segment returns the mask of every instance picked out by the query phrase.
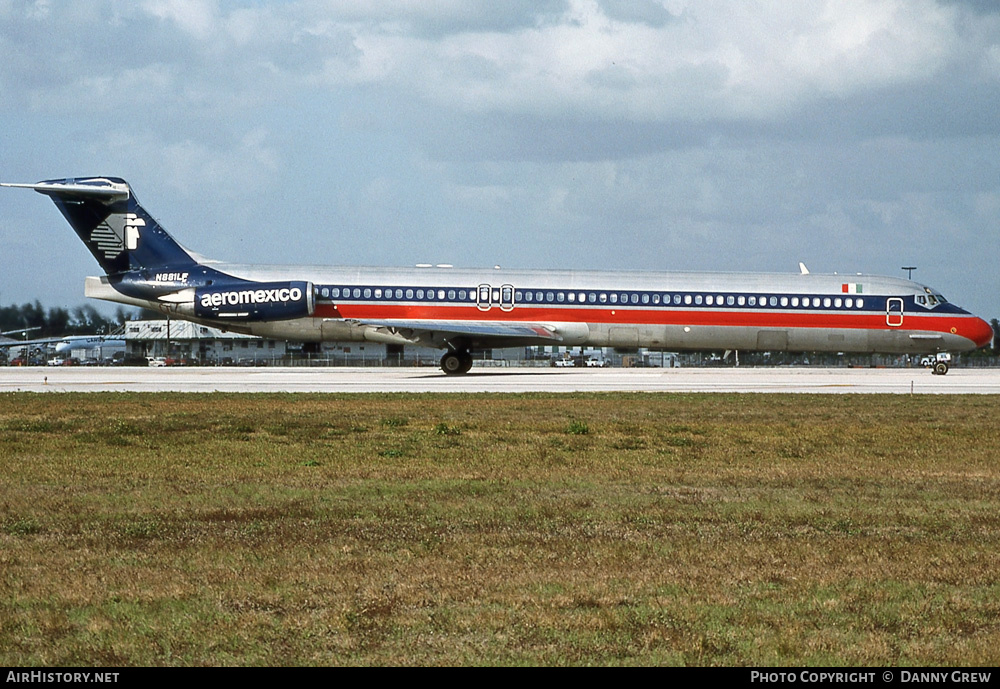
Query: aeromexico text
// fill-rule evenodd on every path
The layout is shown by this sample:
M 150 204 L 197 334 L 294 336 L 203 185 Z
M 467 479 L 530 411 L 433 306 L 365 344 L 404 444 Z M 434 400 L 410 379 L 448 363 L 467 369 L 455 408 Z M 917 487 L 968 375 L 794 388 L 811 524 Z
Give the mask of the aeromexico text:
M 285 287 L 274 289 L 264 289 L 218 292 L 207 294 L 202 294 L 200 302 L 203 308 L 218 307 L 226 305 L 239 305 L 262 304 L 277 302 L 286 303 L 290 301 L 297 302 L 303 298 L 303 290 L 298 287 Z
M 194 314 L 199 317 L 249 321 L 290 319 L 308 316 L 313 313 L 315 303 L 312 283 L 303 281 L 272 283 L 253 283 L 220 285 L 198 288 L 195 294 Z

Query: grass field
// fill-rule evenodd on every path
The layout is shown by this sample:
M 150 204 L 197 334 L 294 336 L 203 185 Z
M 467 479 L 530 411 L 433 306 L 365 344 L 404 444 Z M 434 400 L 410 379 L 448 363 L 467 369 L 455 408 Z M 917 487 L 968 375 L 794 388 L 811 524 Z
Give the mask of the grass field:
M 1000 400 L 990 396 L 764 395 L 348 395 L 16 394 L 0 396 L 0 665 L 682 665 L 999 665 L 1000 656 Z

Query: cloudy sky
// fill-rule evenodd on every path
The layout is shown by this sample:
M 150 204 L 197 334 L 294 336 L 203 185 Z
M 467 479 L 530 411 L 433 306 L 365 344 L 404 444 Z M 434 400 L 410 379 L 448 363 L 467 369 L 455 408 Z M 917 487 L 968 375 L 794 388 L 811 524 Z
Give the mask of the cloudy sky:
M 0 181 L 24 182 L 67 176 L 112 175 L 127 178 L 144 206 L 184 244 L 207 256 L 242 262 L 408 265 L 423 262 L 519 268 L 794 271 L 801 260 L 814 272 L 905 274 L 901 266 L 918 266 L 913 276 L 985 318 L 1000 317 L 1000 4 L 987 0 L 773 0 L 457 0 L 229 2 L 222 0 L 0 0 Z M 0 305 L 40 299 L 45 306 L 82 305 L 83 278 L 99 269 L 48 199 L 27 190 L 0 190 Z

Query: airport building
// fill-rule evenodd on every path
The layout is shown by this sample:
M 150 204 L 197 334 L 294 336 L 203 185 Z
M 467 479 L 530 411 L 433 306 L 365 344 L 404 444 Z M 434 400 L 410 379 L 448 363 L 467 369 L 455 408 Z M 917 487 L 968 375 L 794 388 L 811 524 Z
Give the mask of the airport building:
M 161 359 L 201 365 L 232 365 L 242 363 L 276 363 L 286 355 L 287 344 L 280 340 L 266 340 L 256 337 L 229 332 L 216 328 L 180 320 L 141 320 L 127 322 L 124 327 L 124 338 L 126 342 L 126 352 L 129 359 Z

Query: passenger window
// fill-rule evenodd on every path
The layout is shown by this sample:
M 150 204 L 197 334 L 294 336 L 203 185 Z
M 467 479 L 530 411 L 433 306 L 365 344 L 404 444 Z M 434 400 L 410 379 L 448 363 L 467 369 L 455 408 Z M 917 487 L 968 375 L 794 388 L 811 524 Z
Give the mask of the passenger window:
M 371 288 L 365 288 L 364 291 L 364 297 L 367 299 L 371 297 L 372 292 Z
M 773 307 L 777 305 L 778 299 L 777 301 L 777 297 L 773 296 L 772 295 L 769 299 L 769 305 Z
M 703 301 L 703 299 L 702 295 L 696 295 L 695 298 L 695 304 L 697 305 L 701 305 Z
M 783 308 L 788 306 L 788 298 L 786 297 L 781 297 L 780 300 L 780 304 Z
M 600 293 L 599 296 L 599 300 L 601 304 L 607 303 L 608 299 L 607 294 L 605 293 Z

